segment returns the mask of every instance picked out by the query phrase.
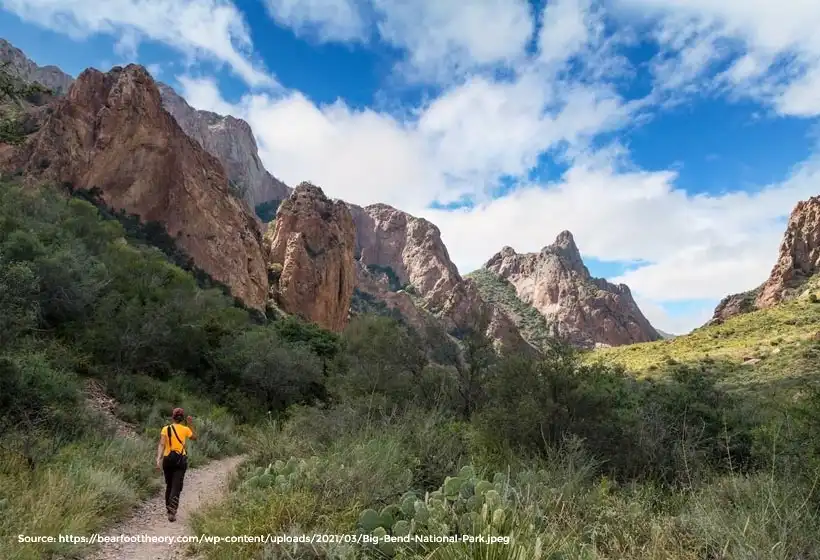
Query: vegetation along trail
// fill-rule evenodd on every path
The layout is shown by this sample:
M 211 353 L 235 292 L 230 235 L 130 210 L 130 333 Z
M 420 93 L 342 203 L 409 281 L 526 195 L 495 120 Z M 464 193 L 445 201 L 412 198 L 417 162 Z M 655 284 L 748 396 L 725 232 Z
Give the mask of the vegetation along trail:
M 190 470 L 186 477 L 182 501 L 176 522 L 169 522 L 165 515 L 163 496 L 159 494 L 141 505 L 132 517 L 114 527 L 105 533 L 106 537 L 121 535 L 133 536 L 140 535 L 172 537 L 179 537 L 193 534 L 189 522 L 191 514 L 201 507 L 217 501 L 225 494 L 230 476 L 245 457 L 241 456 L 233 456 L 219 460 L 215 460 L 200 468 Z M 185 557 L 186 543 L 107 543 L 86 557 L 90 560 L 142 560 L 173 559 Z

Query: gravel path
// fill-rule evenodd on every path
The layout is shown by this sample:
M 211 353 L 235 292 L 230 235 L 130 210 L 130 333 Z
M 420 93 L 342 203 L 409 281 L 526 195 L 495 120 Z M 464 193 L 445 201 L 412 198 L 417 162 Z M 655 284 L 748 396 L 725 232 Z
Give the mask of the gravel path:
M 182 536 L 193 534 L 189 525 L 190 514 L 202 506 L 218 501 L 226 492 L 230 476 L 239 464 L 244 460 L 245 456 L 234 456 L 208 463 L 203 467 L 189 470 L 186 474 L 176 521 L 172 523 L 167 520 L 164 503 L 164 483 L 160 494 L 140 506 L 133 516 L 105 533 L 108 537 L 117 535 Z M 87 556 L 87 560 L 177 560 L 185 557 L 186 544 L 146 543 L 107 543 L 99 545 L 99 549 Z

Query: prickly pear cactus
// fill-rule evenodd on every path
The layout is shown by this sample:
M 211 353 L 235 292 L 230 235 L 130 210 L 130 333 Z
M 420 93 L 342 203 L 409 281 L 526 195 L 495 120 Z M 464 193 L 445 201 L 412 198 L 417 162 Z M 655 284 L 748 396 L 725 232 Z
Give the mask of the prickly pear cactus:
M 250 488 L 275 488 L 279 490 L 287 490 L 296 488 L 308 482 L 314 478 L 319 466 L 319 457 L 313 456 L 308 460 L 292 457 L 286 462 L 278 460 L 266 467 L 257 467 L 242 484 Z
M 386 506 L 379 512 L 370 508 L 362 512 L 358 525 L 360 530 L 375 536 L 383 535 L 402 536 L 414 534 L 439 535 L 468 534 L 508 534 L 512 508 L 516 504 L 517 494 L 509 483 L 508 477 L 502 473 L 496 473 L 492 481 L 479 477 L 472 466 L 464 466 L 456 476 L 447 477 L 440 488 L 421 497 L 412 492 L 407 492 L 394 503 Z M 373 546 L 381 554 L 391 556 L 398 550 L 412 545 L 382 542 Z

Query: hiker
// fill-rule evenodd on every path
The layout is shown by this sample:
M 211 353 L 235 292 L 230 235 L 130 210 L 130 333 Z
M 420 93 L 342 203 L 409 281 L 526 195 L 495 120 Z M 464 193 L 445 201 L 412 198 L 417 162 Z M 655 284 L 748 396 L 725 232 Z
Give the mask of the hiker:
M 166 484 L 165 499 L 166 509 L 169 521 L 175 521 L 187 465 L 187 452 L 185 444 L 187 439 L 196 440 L 197 438 L 192 425 L 192 417 L 188 416 L 185 424 L 183 424 L 184 412 L 182 408 L 175 408 L 172 413 L 172 423 L 163 427 L 161 431 L 161 435 L 157 450 L 156 463 L 157 470 L 163 470 Z

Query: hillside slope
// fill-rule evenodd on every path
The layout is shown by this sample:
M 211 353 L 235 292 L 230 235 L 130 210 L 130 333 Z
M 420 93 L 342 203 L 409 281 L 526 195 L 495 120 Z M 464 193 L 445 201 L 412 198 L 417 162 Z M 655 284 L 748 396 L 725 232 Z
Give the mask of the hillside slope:
M 577 246 L 570 231 L 560 233 L 553 244 L 546 246 L 538 253 L 519 254 L 509 247 L 505 247 L 485 264 L 483 269 L 511 286 L 517 298 L 537 311 L 544 317 L 547 327 L 547 336 L 556 337 L 574 346 L 585 348 L 622 345 L 657 340 L 661 338 L 638 307 L 627 285 L 614 285 L 603 279 L 592 277 L 584 264 Z M 483 286 L 490 287 L 486 281 Z
M 717 306 L 710 323 L 718 323 L 736 315 L 770 307 L 783 301 L 787 301 L 804 293 L 811 278 L 820 272 L 820 196 L 816 196 L 796 204 L 789 218 L 776 261 L 766 281 L 755 289 L 725 297 Z
M 546 348 L 548 341 L 554 337 L 555 333 L 546 320 L 534 307 L 518 298 L 514 286 L 505 280 L 485 269 L 480 269 L 466 275 L 465 277 L 473 281 L 484 299 L 488 302 L 502 309 L 518 327 L 524 339 L 537 348 L 542 350 Z
M 812 278 L 804 284 L 805 293 L 799 297 L 766 309 L 760 309 L 728 318 L 724 321 L 699 328 L 691 333 L 671 339 L 616 348 L 599 349 L 588 354 L 585 359 L 610 364 L 618 364 L 639 375 L 647 375 L 670 364 L 700 362 L 718 364 L 731 378 L 733 383 L 744 385 L 779 382 L 789 385 L 797 382 L 807 376 L 820 375 L 820 279 L 819 275 Z
M 73 84 L 67 95 L 57 99 L 37 115 L 37 130 L 26 137 L 25 142 L 17 147 L 3 146 L 0 150 L 0 171 L 22 175 L 27 183 L 50 182 L 78 189 L 99 189 L 103 202 L 113 209 L 139 215 L 144 222 L 159 222 L 198 265 L 215 279 L 230 287 L 234 295 L 251 307 L 263 309 L 267 298 L 268 284 L 265 253 L 262 244 L 262 226 L 246 205 L 228 192 L 228 181 L 220 162 L 184 133 L 173 118 L 163 109 L 159 92 L 152 78 L 142 66 L 130 65 L 124 68 L 116 66 L 106 74 L 92 69 L 84 71 Z

